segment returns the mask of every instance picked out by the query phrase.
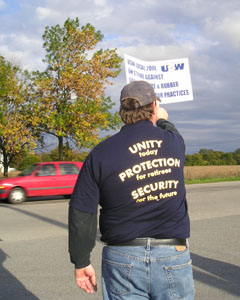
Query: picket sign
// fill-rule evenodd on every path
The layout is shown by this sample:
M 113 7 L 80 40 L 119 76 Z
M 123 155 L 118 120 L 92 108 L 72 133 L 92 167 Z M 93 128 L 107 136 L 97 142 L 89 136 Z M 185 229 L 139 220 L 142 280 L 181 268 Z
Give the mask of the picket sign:
M 143 80 L 149 82 L 153 87 L 157 96 L 161 99 L 161 103 L 165 104 L 168 103 L 173 103 L 193 100 L 193 95 L 190 72 L 189 63 L 188 58 L 175 59 L 162 61 L 143 61 L 125 54 L 124 57 L 127 83 L 138 80 Z

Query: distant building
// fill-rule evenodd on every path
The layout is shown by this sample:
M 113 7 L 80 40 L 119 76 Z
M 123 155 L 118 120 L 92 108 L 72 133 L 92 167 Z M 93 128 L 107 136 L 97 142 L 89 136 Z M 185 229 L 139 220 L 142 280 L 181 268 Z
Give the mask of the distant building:
M 0 171 L 2 174 L 4 170 L 3 161 L 3 156 L 1 152 L 0 155 Z M 13 171 L 16 169 L 14 168 L 9 167 L 8 169 L 8 173 L 9 171 Z

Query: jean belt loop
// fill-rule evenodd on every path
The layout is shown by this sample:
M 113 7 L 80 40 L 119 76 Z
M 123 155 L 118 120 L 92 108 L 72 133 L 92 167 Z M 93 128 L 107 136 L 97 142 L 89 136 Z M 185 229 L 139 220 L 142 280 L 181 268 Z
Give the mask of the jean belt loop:
M 151 250 L 150 249 L 151 243 L 151 238 L 147 238 L 146 243 L 147 241 L 146 245 L 147 247 L 147 251 Z

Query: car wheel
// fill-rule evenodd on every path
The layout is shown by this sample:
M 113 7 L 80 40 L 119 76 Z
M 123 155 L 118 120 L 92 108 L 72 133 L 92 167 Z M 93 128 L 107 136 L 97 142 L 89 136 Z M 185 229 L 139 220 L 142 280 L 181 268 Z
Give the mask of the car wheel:
M 14 204 L 19 204 L 25 201 L 26 199 L 26 194 L 24 190 L 21 188 L 17 187 L 13 189 L 12 189 L 9 194 L 8 198 L 8 202 Z

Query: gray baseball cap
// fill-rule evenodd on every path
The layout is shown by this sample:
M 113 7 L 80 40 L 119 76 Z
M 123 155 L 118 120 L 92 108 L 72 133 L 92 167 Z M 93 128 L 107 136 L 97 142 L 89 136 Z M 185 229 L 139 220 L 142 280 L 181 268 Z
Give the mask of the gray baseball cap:
M 124 86 L 121 92 L 120 100 L 121 104 L 125 99 L 129 99 L 129 98 L 137 100 L 139 102 L 140 106 L 144 106 L 147 105 L 151 103 L 155 100 L 157 100 L 162 101 L 156 95 L 152 86 L 152 85 L 145 81 L 134 81 Z

